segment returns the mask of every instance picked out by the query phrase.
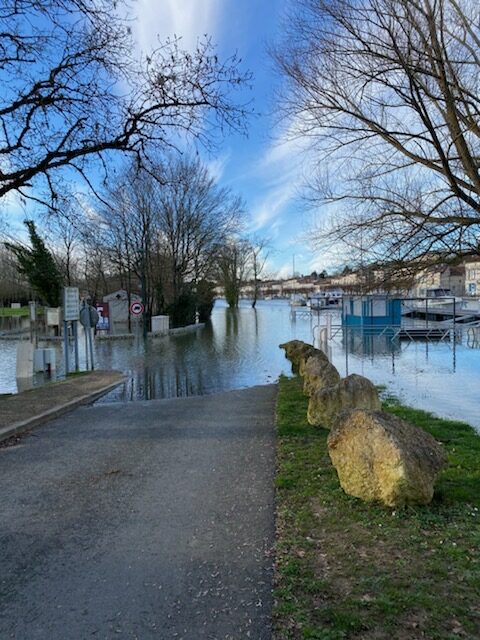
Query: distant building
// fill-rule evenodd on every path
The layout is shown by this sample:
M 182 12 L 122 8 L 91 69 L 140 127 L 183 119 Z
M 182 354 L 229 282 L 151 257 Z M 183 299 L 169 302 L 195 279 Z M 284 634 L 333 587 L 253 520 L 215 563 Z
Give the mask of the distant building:
M 465 264 L 465 294 L 471 296 L 476 296 L 480 295 L 480 259 L 476 260 L 474 259 L 472 260 L 468 260 Z
M 335 287 L 341 288 L 346 291 L 357 290 L 361 285 L 361 280 L 357 272 L 349 272 L 349 273 L 337 275 L 330 278 L 330 283 Z
M 120 289 L 103 297 L 103 302 L 108 302 L 109 307 L 110 325 L 110 333 L 115 334 L 123 334 L 128 332 L 129 303 L 127 290 Z M 141 301 L 141 298 L 138 294 L 130 293 L 130 303 L 136 301 Z
M 462 296 L 465 292 L 465 265 L 455 266 L 440 265 L 420 270 L 414 277 L 414 284 L 411 293 L 413 296 L 420 297 L 428 296 L 430 291 L 445 291 L 445 295 Z

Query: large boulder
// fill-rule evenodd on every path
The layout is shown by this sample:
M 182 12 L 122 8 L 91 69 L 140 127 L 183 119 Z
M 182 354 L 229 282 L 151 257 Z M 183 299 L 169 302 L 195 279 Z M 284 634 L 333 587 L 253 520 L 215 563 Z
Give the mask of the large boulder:
M 316 348 L 308 344 L 309 349 L 304 349 L 304 350 L 299 359 L 299 373 L 301 376 L 305 376 L 306 366 L 308 361 L 312 358 L 316 358 L 316 359 L 325 363 L 329 363 L 329 360 L 327 356 L 323 351 Z
M 305 395 L 309 396 L 313 395 L 316 391 L 327 387 L 336 385 L 340 382 L 341 377 L 337 369 L 329 362 L 327 357 L 321 351 L 322 357 L 316 354 L 309 357 L 306 362 L 303 368 L 304 386 L 304 391 Z
M 278 345 L 284 349 L 286 358 L 289 359 L 292 365 L 292 371 L 295 373 L 300 373 L 300 367 L 303 366 L 305 361 L 312 355 L 320 351 L 311 345 L 299 340 L 294 340 Z
M 376 387 L 366 378 L 356 374 L 352 374 L 332 386 L 314 389 L 309 401 L 307 412 L 307 420 L 312 425 L 330 428 L 331 424 L 340 412 L 358 408 L 376 411 L 381 409 L 381 405 Z
M 430 434 L 390 414 L 360 410 L 355 410 L 340 415 L 328 435 L 328 447 L 331 460 L 337 471 L 341 486 L 346 493 L 367 501 L 380 501 L 389 506 L 402 506 L 406 504 L 428 504 L 432 499 L 435 481 L 440 471 L 446 466 L 447 458 L 443 448 Z

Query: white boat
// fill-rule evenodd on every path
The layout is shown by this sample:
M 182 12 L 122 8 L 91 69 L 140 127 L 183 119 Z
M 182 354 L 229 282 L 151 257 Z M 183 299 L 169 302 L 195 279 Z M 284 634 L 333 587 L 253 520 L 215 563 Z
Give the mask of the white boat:
M 403 304 L 403 308 L 424 309 L 427 307 L 432 311 L 436 308 L 449 307 L 455 304 L 458 309 L 463 308 L 467 308 L 463 298 L 458 296 L 453 295 L 449 289 L 431 287 L 433 288 L 419 289 L 419 297 L 406 298 Z
M 310 296 L 307 301 L 308 306 L 313 309 L 324 308 L 334 306 L 339 306 L 341 303 L 343 295 L 343 291 L 335 290 L 331 291 L 320 291 Z

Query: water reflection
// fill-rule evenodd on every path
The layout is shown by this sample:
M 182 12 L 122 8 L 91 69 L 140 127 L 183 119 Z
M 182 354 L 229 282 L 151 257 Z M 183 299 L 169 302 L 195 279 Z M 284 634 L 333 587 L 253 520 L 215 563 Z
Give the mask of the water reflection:
M 127 373 L 128 380 L 124 388 L 110 395 L 107 399 L 126 400 L 195 395 L 271 382 L 275 380 L 281 372 L 289 373 L 289 366 L 277 344 L 292 338 L 292 327 L 287 306 L 283 304 L 260 305 L 261 309 L 253 309 L 246 305 L 234 310 L 217 303 L 210 324 L 197 332 L 147 341 L 143 347 L 141 342 L 131 349 L 141 349 L 136 358 L 133 353 L 128 356 L 128 346 L 119 350 L 120 343 L 98 343 L 96 347 L 97 359 L 105 367 L 120 368 Z M 301 339 L 312 340 L 311 326 L 307 323 L 300 332 L 294 331 Z M 123 367 L 118 361 L 120 350 L 123 351 Z
M 392 339 L 392 334 L 384 334 L 380 335 L 370 334 L 364 334 L 357 330 L 351 330 L 343 329 L 343 347 L 346 352 L 364 357 L 374 358 L 376 356 L 389 356 L 393 353 L 401 353 L 401 344 L 398 338 Z

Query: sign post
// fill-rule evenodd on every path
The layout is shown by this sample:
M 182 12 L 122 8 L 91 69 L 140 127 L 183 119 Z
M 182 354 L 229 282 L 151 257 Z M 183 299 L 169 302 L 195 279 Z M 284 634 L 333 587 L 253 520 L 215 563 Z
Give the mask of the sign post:
M 79 318 L 80 310 L 79 291 L 78 287 L 64 287 L 63 294 L 63 313 L 64 335 L 65 367 L 65 375 L 69 375 L 69 339 L 68 335 L 69 327 L 69 322 L 77 322 Z M 75 345 L 75 367 L 77 371 L 79 367 L 78 356 L 78 334 L 76 325 L 74 325 Z
M 140 319 L 140 318 L 144 312 L 145 308 L 143 303 L 139 301 L 135 301 L 130 304 L 130 312 L 133 317 Z M 145 323 L 143 323 L 143 333 L 144 337 L 146 336 L 145 327 Z
M 94 359 L 93 346 L 92 327 L 96 326 L 99 320 L 99 315 L 96 309 L 92 306 L 87 304 L 84 299 L 80 315 L 80 321 L 85 329 L 85 341 L 87 361 L 87 370 L 88 368 L 88 352 L 90 352 L 90 362 L 91 370 L 94 370 Z
M 74 321 L 73 324 L 74 341 L 75 355 L 75 371 L 79 372 L 79 355 L 78 334 L 78 321 Z
M 36 303 L 35 301 L 30 301 L 29 304 L 30 331 L 30 341 L 37 349 L 38 345 L 37 329 L 36 322 L 37 322 Z

